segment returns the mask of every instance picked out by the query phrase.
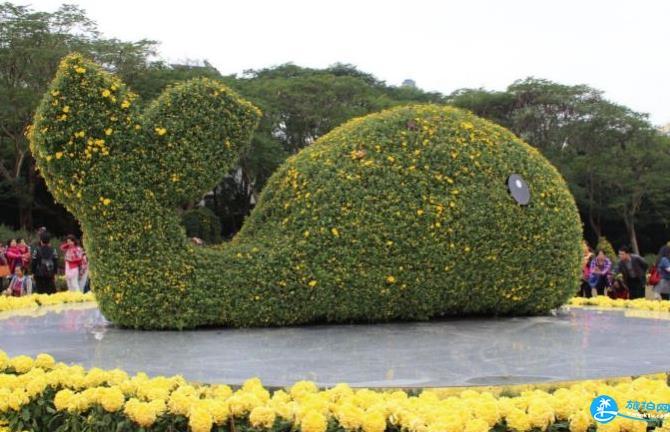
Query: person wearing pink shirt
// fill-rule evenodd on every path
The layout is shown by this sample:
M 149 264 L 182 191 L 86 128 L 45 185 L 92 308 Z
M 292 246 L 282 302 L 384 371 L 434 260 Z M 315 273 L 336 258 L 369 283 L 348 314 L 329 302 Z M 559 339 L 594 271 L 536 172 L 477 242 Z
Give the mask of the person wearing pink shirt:
M 69 292 L 70 291 L 83 292 L 83 286 L 79 287 L 80 267 L 82 266 L 83 252 L 76 239 L 73 235 L 68 235 L 65 242 L 60 246 L 61 250 L 64 254 L 65 266 L 65 276 Z
M 24 239 L 20 238 L 17 241 L 17 246 L 21 253 L 21 265 L 23 269 L 30 269 L 31 253 L 30 247 L 27 244 Z
M 7 247 L 5 251 L 5 256 L 7 261 L 10 268 L 10 272 L 13 276 L 16 265 L 17 266 L 22 264 L 23 255 L 17 243 L 16 239 L 10 239 L 7 243 Z

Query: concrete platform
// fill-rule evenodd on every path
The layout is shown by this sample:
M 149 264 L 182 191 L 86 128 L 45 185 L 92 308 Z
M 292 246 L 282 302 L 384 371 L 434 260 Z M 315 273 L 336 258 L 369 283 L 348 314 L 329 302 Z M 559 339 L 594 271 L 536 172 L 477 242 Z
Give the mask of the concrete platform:
M 670 314 L 648 313 L 636 311 L 603 311 L 583 309 L 562 310 L 555 316 L 520 318 L 446 320 L 423 323 L 396 323 L 373 325 L 316 326 L 266 329 L 218 329 L 180 332 L 144 332 L 118 329 L 108 323 L 93 305 L 80 305 L 57 312 L 40 312 L 41 316 L 0 316 L 0 348 L 10 355 L 49 353 L 60 361 L 104 368 L 122 368 L 130 373 L 144 371 L 151 375 L 181 374 L 188 379 L 203 382 L 237 384 L 257 375 L 268 386 L 284 386 L 305 378 L 327 386 L 343 381 L 353 386 L 388 387 L 410 387 L 490 385 L 596 378 L 670 371 Z

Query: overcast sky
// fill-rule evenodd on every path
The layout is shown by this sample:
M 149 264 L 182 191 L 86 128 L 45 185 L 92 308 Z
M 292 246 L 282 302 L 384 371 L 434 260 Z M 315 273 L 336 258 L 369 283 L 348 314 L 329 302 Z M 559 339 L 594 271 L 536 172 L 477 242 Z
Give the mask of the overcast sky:
M 350 63 L 396 86 L 409 77 L 423 89 L 447 94 L 459 88 L 472 87 L 501 90 L 517 79 L 531 76 L 544 78 L 567 84 L 587 84 L 604 91 L 607 99 L 650 114 L 653 124 L 670 123 L 670 0 L 605 1 L 593 0 L 519 0 L 403 1 L 329 0 L 156 1 L 128 0 L 71 0 L 86 10 L 105 36 L 129 40 L 148 38 L 161 42 L 160 53 L 166 60 L 207 59 L 224 74 L 239 73 L 246 69 L 267 67 L 288 62 L 311 67 L 325 67 L 336 62 Z M 35 0 L 30 3 L 34 9 L 53 11 L 63 2 L 58 0 Z

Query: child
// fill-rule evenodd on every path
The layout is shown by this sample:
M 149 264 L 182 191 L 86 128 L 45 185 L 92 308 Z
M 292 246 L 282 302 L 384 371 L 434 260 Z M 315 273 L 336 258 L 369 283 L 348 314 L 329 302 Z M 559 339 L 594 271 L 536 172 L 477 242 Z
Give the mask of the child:
M 32 281 L 30 276 L 25 275 L 21 266 L 17 265 L 15 268 L 14 276 L 12 278 L 7 289 L 3 293 L 4 295 L 18 297 L 31 294 L 32 292 Z
M 629 299 L 629 291 L 623 280 L 618 278 L 613 281 L 611 286 L 607 292 L 608 296 L 613 299 Z

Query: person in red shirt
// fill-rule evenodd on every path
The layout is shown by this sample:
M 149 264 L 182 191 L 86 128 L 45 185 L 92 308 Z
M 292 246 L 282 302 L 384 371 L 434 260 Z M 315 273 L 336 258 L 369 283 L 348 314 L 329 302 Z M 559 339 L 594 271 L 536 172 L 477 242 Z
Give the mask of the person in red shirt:
M 613 281 L 612 285 L 608 291 L 608 296 L 613 299 L 629 299 L 629 291 L 623 280 L 619 278 Z
M 83 292 L 83 287 L 79 287 L 79 281 L 80 267 L 82 266 L 83 254 L 83 250 L 79 247 L 75 236 L 71 235 L 67 235 L 65 243 L 60 246 L 61 250 L 64 254 L 65 266 L 65 275 L 68 288 L 69 291 Z
M 7 260 L 8 264 L 10 268 L 10 272 L 13 276 L 16 265 L 21 265 L 23 256 L 16 240 L 17 239 L 10 239 L 7 243 L 7 248 L 5 252 L 5 256 Z

